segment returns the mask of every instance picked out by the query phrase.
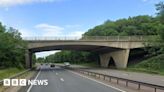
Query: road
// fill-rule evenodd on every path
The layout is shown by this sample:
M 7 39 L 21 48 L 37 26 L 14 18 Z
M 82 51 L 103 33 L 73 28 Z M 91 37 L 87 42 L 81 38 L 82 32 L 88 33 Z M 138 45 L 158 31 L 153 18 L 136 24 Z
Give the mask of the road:
M 37 77 L 37 78 L 35 79 L 40 80 L 48 79 L 48 85 L 46 86 L 44 85 L 40 86 L 36 85 L 32 86 L 29 87 L 27 92 L 121 92 L 121 90 L 112 87 L 99 82 L 97 82 L 91 79 L 89 79 L 85 77 L 79 75 L 70 71 L 63 69 L 59 67 L 52 68 L 47 65 L 42 65 L 40 72 Z

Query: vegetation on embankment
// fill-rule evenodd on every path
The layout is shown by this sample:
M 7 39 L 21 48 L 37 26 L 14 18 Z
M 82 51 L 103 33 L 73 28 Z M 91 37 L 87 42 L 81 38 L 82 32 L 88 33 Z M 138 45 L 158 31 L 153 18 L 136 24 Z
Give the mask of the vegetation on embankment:
M 8 27 L 4 25 L 0 22 L 0 70 L 4 68 L 15 67 L 20 68 L 24 68 L 25 66 L 25 54 L 27 43 L 22 39 L 21 34 L 18 30 L 12 27 Z M 36 59 L 35 58 L 35 56 L 33 56 L 33 59 Z M 35 60 L 32 60 L 34 61 L 35 61 Z
M 18 31 L 18 30 L 11 27 L 7 27 L 0 22 L 0 68 L 4 68 L 13 67 L 23 68 L 25 65 L 25 61 L 24 63 L 25 58 L 24 54 L 25 55 L 26 44 L 22 39 L 20 35 L 21 35 Z
M 159 74 L 164 75 L 164 54 L 160 54 L 162 55 L 158 55 L 145 60 L 135 65 L 130 66 L 125 70 L 132 71 L 141 72 L 145 72 L 155 74 Z
M 3 78 L 8 78 L 16 74 L 25 70 L 25 69 L 11 68 L 7 68 L 3 69 L 0 69 L 0 80 L 5 79 Z

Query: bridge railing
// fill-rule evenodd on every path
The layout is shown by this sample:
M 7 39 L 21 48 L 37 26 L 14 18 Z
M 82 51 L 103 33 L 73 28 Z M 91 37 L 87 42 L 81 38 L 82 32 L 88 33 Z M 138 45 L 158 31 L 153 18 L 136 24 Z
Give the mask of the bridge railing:
M 71 36 L 65 37 L 67 36 L 63 36 L 61 37 L 25 37 L 22 39 L 29 41 L 43 41 L 48 40 L 46 41 L 51 40 L 49 41 L 54 40 L 79 40 L 84 41 L 82 40 L 87 41 L 101 41 L 105 40 L 110 41 L 145 41 L 153 38 L 155 36 L 90 36 L 76 37 Z

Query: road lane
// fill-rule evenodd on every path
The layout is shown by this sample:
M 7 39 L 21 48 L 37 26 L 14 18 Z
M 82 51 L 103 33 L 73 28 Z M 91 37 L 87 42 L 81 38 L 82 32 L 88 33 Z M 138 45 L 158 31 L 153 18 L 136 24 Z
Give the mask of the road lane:
M 103 85 L 94 81 L 88 79 L 77 75 L 73 73 L 67 71 L 63 69 L 58 67 L 59 68 L 51 68 L 48 66 L 42 66 L 41 69 L 41 71 L 37 79 L 40 80 L 48 79 L 48 86 L 32 86 L 32 87 L 29 92 L 121 92 L 117 90 Z

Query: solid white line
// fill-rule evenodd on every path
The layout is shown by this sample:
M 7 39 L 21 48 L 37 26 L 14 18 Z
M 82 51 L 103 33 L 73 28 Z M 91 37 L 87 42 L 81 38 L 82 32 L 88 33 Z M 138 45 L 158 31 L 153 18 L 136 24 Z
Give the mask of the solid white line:
M 34 80 L 36 80 L 41 72 L 41 69 L 40 69 L 37 75 Z M 27 92 L 31 92 L 30 91 L 33 86 L 34 85 L 30 85 L 30 86 L 27 91 Z
M 64 79 L 62 78 L 59 79 L 63 82 L 64 82 Z
M 94 81 L 98 83 L 106 86 L 114 89 L 122 92 L 127 92 L 125 91 L 120 89 L 112 86 L 110 85 L 108 85 L 104 83 L 91 78 L 87 77 L 75 72 L 68 70 L 66 71 L 68 71 L 75 74 L 88 79 Z

